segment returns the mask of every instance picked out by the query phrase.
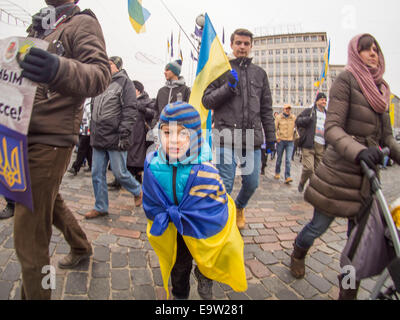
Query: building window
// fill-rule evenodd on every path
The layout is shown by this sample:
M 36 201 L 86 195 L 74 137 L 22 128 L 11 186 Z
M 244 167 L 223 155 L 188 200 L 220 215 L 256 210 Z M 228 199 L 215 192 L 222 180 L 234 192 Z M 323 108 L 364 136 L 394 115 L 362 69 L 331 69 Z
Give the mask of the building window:
M 288 42 L 288 38 L 287 37 L 283 37 L 282 39 L 282 43 L 287 43 Z
M 279 63 L 280 63 L 281 60 L 279 56 L 277 57 L 276 58 L 276 62 Z
M 262 39 L 261 41 L 261 45 L 265 45 L 266 43 L 266 39 Z
M 289 42 L 293 43 L 294 41 L 295 43 L 295 37 L 289 37 Z
M 278 49 L 275 51 L 278 56 L 280 53 L 280 49 Z
M 296 52 L 297 51 L 293 48 L 291 48 L 290 51 L 291 54 L 295 54 Z
M 256 57 L 259 56 L 259 51 L 255 51 L 254 54 Z
M 312 36 L 311 39 L 312 42 L 317 42 L 318 41 L 318 37 L 316 36 Z
M 269 55 L 273 55 L 274 51 L 273 50 L 269 50 Z
M 274 43 L 272 38 L 270 39 L 268 39 L 267 42 L 269 44 L 273 44 Z
M 286 55 L 288 54 L 288 50 L 287 49 L 283 49 L 283 54 Z
M 318 48 L 313 48 L 313 54 L 317 54 L 318 52 Z
M 275 38 L 274 41 L 275 44 L 277 44 L 281 43 L 281 38 Z
M 309 42 L 310 40 L 309 36 L 304 36 L 304 42 Z
M 299 54 L 303 53 L 303 52 L 302 48 L 298 48 L 298 52 Z
M 261 53 L 262 56 L 266 56 L 266 50 L 262 50 Z
M 259 45 L 260 41 L 259 40 L 255 40 L 254 43 L 254 45 Z

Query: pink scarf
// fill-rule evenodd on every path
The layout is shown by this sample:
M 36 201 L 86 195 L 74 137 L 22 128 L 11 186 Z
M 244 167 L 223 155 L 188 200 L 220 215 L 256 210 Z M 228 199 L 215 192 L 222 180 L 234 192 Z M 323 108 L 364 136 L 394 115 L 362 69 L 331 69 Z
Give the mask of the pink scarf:
M 364 95 L 371 106 L 377 113 L 381 114 L 387 111 L 390 103 L 390 95 L 391 95 L 389 86 L 383 78 L 385 71 L 385 62 L 383 54 L 379 52 L 379 66 L 375 68 L 368 67 L 362 60 L 358 52 L 358 45 L 360 38 L 365 35 L 362 34 L 355 37 L 350 41 L 348 49 L 348 65 L 346 66 L 346 70 L 350 71 L 356 79 Z

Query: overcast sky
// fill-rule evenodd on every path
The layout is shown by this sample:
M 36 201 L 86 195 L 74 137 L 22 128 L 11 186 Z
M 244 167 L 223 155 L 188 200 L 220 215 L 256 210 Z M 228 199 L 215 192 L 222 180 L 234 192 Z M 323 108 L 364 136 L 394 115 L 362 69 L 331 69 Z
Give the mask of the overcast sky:
M 281 30 L 294 25 L 300 32 L 326 32 L 331 40 L 331 64 L 347 64 L 347 46 L 350 39 L 357 34 L 368 32 L 376 37 L 382 48 L 386 61 L 386 70 L 385 79 L 389 82 L 393 93 L 400 95 L 400 29 L 399 24 L 400 2 L 396 0 L 338 0 L 334 1 L 330 0 L 281 0 L 277 1 L 255 0 L 163 0 L 174 14 L 188 34 L 194 33 L 195 19 L 199 14 L 207 12 L 220 38 L 224 27 L 227 40 L 236 28 L 243 27 L 253 31 L 264 26 Z M 177 53 L 178 26 L 163 6 L 160 0 L 143 0 L 143 5 L 152 15 L 146 24 L 147 32 L 137 35 L 128 21 L 127 0 L 81 0 L 79 4 L 80 8 L 92 8 L 102 25 L 109 55 L 118 55 L 123 58 L 124 66 L 131 78 L 142 81 L 150 95 L 154 98 L 158 89 L 164 85 L 163 71 L 167 59 L 167 41 L 173 30 L 175 49 Z M 181 34 L 181 42 L 184 58 L 184 66 L 182 74 L 188 82 L 193 78 L 191 74 L 192 65 L 190 57 L 191 43 Z M 12 0 L 31 13 L 35 13 L 45 6 L 45 0 Z M 24 28 L 10 27 L 0 22 L 0 38 L 15 35 L 25 35 Z M 156 58 L 159 64 L 149 64 L 138 60 L 135 56 L 139 51 Z M 226 51 L 230 52 L 229 42 L 225 47 Z

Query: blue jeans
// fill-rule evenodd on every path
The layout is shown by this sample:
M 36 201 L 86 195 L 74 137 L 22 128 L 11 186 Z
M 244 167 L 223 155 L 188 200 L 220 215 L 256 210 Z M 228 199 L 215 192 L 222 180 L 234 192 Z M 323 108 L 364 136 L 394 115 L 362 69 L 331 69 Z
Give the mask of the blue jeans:
M 242 170 L 242 186 L 237 198 L 236 203 L 237 208 L 241 209 L 246 207 L 250 199 L 258 188 L 261 168 L 261 150 L 237 150 L 226 148 L 216 148 L 217 164 L 216 166 L 223 181 L 228 194 L 231 194 L 233 189 L 238 161 Z
M 306 225 L 298 235 L 296 239 L 296 245 L 303 249 L 309 249 L 313 244 L 315 240 L 327 231 L 334 219 L 334 218 L 321 213 L 314 209 L 314 214 L 312 219 L 310 223 Z
M 283 155 L 284 151 L 286 151 L 285 154 L 285 179 L 291 177 L 291 171 L 290 173 L 291 165 L 291 161 L 293 153 L 294 147 L 294 142 L 292 141 L 282 141 L 277 144 L 277 159 L 275 172 L 276 174 L 280 174 Z
M 138 181 L 134 178 L 128 170 L 126 165 L 127 159 L 127 152 L 104 150 L 93 148 L 92 171 L 92 180 L 95 197 L 95 210 L 99 212 L 108 212 L 108 193 L 106 175 L 109 160 L 110 161 L 112 172 L 117 180 L 124 188 L 135 196 L 139 196 L 141 192 L 141 186 Z

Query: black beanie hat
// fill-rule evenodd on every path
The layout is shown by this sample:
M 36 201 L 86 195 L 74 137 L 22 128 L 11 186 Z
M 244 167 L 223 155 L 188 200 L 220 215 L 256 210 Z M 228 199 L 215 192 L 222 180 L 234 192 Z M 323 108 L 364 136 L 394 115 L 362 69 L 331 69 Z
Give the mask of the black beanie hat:
M 110 57 L 109 60 L 113 62 L 116 66 L 118 69 L 119 70 L 121 71 L 123 64 L 122 58 L 117 56 L 112 56 L 114 57 Z
M 140 82 L 136 80 L 134 80 L 133 83 L 136 89 L 141 93 L 143 93 L 144 89 L 144 85 Z
M 327 99 L 326 95 L 323 93 L 322 92 L 318 93 L 318 94 L 315 101 L 317 101 L 324 98 Z

